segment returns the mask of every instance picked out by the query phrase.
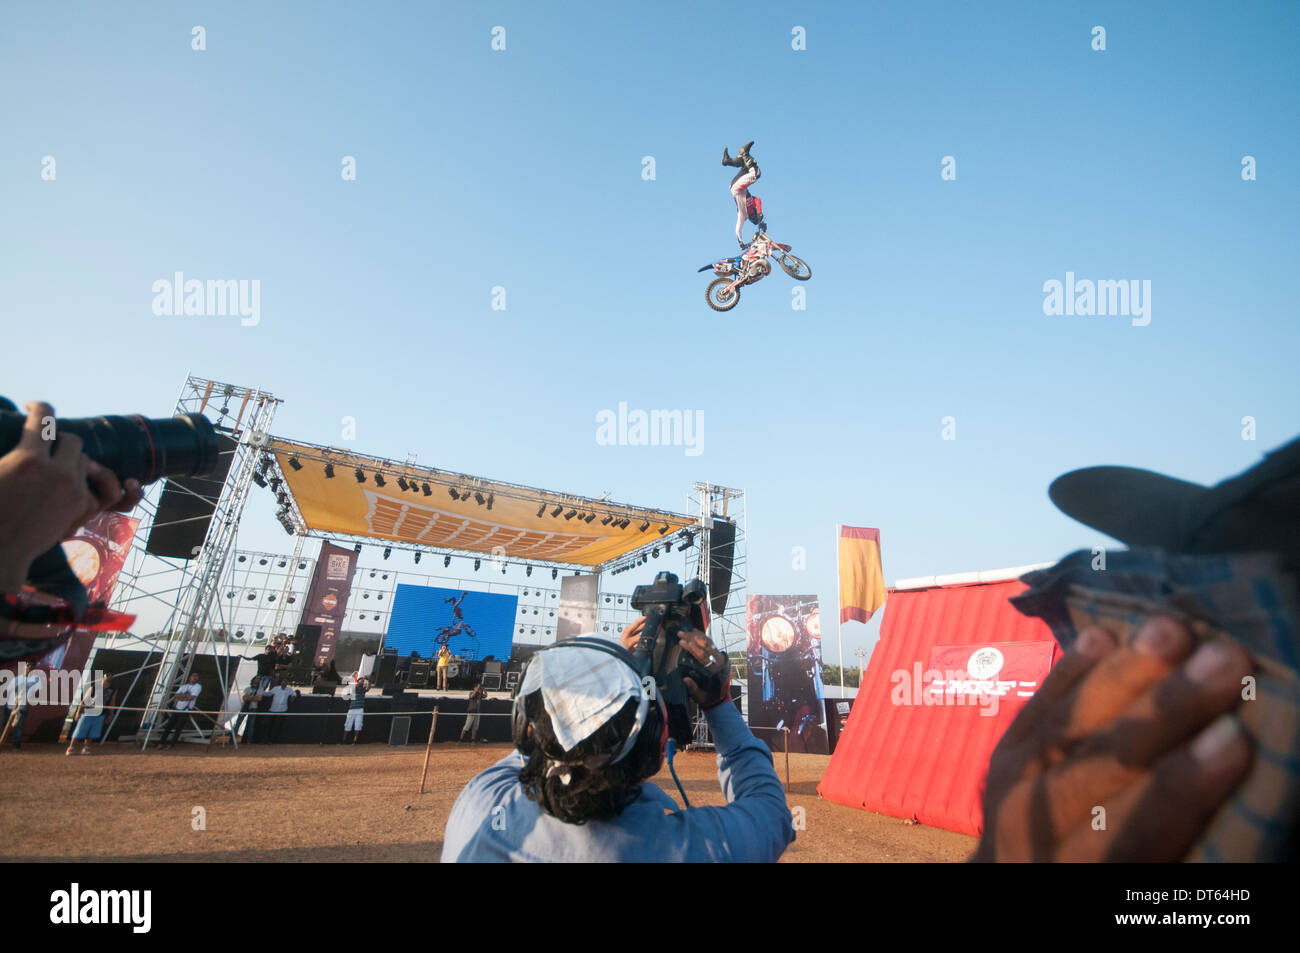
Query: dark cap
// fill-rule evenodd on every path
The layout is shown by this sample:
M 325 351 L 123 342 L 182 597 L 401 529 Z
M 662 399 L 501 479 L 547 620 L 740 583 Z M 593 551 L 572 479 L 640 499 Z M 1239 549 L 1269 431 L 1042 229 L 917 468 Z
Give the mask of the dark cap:
M 1300 559 L 1300 438 L 1267 454 L 1261 463 L 1210 488 L 1143 469 L 1111 466 L 1088 467 L 1059 476 L 1051 485 L 1048 493 L 1055 505 L 1068 515 L 1131 546 L 1159 547 L 1173 553 L 1204 554 L 1271 550 L 1286 553 L 1293 564 Z

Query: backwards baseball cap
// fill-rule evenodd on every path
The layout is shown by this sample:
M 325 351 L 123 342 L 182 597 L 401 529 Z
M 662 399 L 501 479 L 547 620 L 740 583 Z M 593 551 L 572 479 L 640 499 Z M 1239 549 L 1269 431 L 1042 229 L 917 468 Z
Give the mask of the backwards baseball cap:
M 1161 548 L 1170 552 L 1198 555 L 1270 550 L 1285 553 L 1289 564 L 1300 564 L 1300 437 L 1265 455 L 1263 462 L 1210 488 L 1143 469 L 1102 465 L 1073 471 L 1058 477 L 1049 488 L 1049 497 L 1062 512 L 1129 545 Z

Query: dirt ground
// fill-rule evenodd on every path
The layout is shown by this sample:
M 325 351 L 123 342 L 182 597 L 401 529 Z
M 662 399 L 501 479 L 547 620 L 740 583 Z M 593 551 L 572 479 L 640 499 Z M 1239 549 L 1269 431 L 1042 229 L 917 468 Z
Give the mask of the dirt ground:
M 434 745 L 425 794 L 417 794 L 424 755 L 423 747 L 396 749 L 383 745 L 225 749 L 186 745 L 161 753 L 142 753 L 128 745 L 109 744 L 89 756 L 64 757 L 62 747 L 34 745 L 0 751 L 0 859 L 7 861 L 370 861 L 437 862 L 447 815 L 460 789 L 475 774 L 509 752 L 507 745 Z M 805 808 L 807 825 L 782 859 L 788 862 L 962 861 L 974 850 L 974 838 L 826 802 L 817 796 L 816 786 L 829 759 L 823 755 L 791 754 L 789 804 Z M 678 773 L 693 804 L 723 804 L 712 753 L 688 752 L 677 755 Z M 654 782 L 680 799 L 666 770 Z M 204 809 L 207 830 L 193 830 L 196 806 Z M 783 755 L 776 755 L 777 772 L 784 773 Z

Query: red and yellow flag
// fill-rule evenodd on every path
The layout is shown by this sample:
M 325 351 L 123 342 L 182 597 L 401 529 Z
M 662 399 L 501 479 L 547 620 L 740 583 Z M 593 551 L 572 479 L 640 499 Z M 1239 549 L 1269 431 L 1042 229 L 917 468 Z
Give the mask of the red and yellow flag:
M 879 529 L 842 526 L 839 541 L 840 622 L 853 620 L 865 623 L 885 601 L 886 593 L 883 577 Z

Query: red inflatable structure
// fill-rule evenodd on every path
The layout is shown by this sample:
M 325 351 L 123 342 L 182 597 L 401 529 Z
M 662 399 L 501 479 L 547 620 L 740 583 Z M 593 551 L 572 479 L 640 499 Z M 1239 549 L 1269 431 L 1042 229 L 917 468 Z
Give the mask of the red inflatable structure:
M 1035 566 L 1016 570 L 914 580 L 889 590 L 879 643 L 874 648 L 859 694 L 818 790 L 827 800 L 972 835 L 982 832 L 981 798 L 989 757 L 1003 733 L 1048 674 L 1060 651 L 1045 623 L 1019 615 L 1006 600 L 1026 588 L 1016 577 Z

